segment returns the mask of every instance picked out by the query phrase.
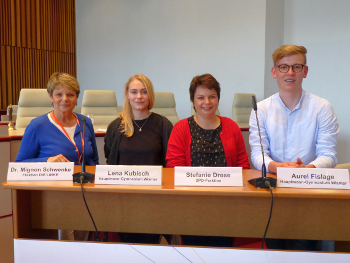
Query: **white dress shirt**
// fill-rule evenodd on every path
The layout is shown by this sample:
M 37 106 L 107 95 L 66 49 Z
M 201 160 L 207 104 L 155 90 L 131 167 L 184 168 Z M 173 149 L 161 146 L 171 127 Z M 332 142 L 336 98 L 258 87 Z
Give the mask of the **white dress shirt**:
M 331 168 L 335 167 L 337 163 L 336 144 L 339 131 L 338 121 L 332 106 L 328 101 L 303 90 L 300 101 L 292 111 L 287 108 L 282 101 L 278 93 L 258 103 L 258 116 L 267 171 L 271 161 L 282 163 L 285 162 L 295 162 L 299 156 L 305 165 L 311 164 L 318 168 Z M 249 122 L 250 126 L 250 134 L 249 141 L 251 149 L 251 160 L 256 169 L 261 169 L 263 163 L 259 136 L 255 113 L 256 112 L 252 111 Z

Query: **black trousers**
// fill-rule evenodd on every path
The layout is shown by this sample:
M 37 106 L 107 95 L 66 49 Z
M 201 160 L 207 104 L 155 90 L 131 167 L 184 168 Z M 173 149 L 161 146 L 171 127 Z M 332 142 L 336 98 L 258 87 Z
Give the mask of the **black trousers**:
M 227 237 L 207 236 L 198 236 L 186 235 L 182 235 L 182 240 L 184 245 L 193 246 L 202 246 L 221 247 L 233 247 L 234 237 Z
M 304 240 L 284 239 L 266 239 L 266 245 L 268 249 L 289 250 L 300 250 L 313 251 L 317 251 L 317 247 L 318 241 L 316 240 Z
M 148 234 L 130 233 L 119 233 L 120 241 L 126 243 L 134 243 L 153 244 L 159 244 L 161 235 L 157 234 Z

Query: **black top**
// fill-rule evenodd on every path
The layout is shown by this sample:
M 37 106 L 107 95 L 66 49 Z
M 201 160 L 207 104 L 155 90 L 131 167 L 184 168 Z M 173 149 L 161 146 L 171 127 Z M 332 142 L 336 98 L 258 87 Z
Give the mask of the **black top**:
M 134 128 L 134 134 L 130 137 L 122 136 L 119 147 L 118 165 L 162 165 L 162 140 L 163 124 L 162 119 L 158 117 L 154 114 L 151 114 L 148 118 L 141 120 L 136 120 L 133 122 Z M 143 127 L 142 128 L 141 132 L 139 127 Z M 138 123 L 136 126 L 134 122 Z
M 104 141 L 105 141 L 104 150 L 107 164 L 114 165 L 121 164 L 119 163 L 120 157 L 120 144 L 122 138 L 128 139 L 133 137 L 139 133 L 144 133 L 149 125 L 148 123 L 150 120 L 147 121 L 141 132 L 139 132 L 139 128 L 134 124 L 135 131 L 132 137 L 127 138 L 121 131 L 121 118 L 119 117 L 109 124 Z M 161 136 L 162 147 L 161 158 L 160 164 L 166 167 L 166 161 L 165 161 L 168 142 L 173 125 L 167 118 L 156 113 L 152 113 L 150 117 L 154 118 L 158 126 Z M 131 148 L 136 146 L 134 144 L 140 144 L 140 141 L 136 142 L 130 142 Z M 142 159 L 146 156 L 143 155 L 141 159 L 135 165 L 141 165 L 141 162 L 144 163 Z M 143 123 L 141 119 L 140 123 L 141 125 L 138 124 L 141 128 Z M 159 130 L 154 127 L 158 127 L 157 126 L 153 126 L 155 131 Z M 142 141 L 141 145 L 145 143 L 145 141 L 141 140 Z M 154 165 L 153 163 L 149 163 L 149 165 Z
M 191 135 L 191 162 L 192 166 L 222 167 L 227 167 L 226 159 L 225 154 L 220 136 L 220 132 L 222 131 L 222 123 L 216 129 L 212 130 L 206 130 L 200 127 L 196 122 L 193 116 L 188 119 Z

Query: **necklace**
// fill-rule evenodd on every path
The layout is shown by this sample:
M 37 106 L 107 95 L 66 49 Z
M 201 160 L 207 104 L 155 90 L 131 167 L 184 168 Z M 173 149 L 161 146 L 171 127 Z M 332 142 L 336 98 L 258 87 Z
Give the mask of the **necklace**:
M 135 124 L 139 129 L 139 131 L 142 131 L 143 126 L 145 125 L 150 116 L 150 114 L 146 119 L 142 126 L 140 127 L 135 121 L 134 119 L 133 121 Z

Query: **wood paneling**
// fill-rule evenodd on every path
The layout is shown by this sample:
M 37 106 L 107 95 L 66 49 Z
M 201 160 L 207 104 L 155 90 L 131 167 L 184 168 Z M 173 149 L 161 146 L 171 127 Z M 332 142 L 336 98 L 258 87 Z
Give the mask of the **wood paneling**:
M 19 93 L 22 88 L 46 88 L 46 84 L 51 74 L 57 71 L 66 72 L 76 77 L 76 53 L 75 18 L 75 0 L 1 0 L 0 5 L 0 109 L 5 109 L 8 104 L 18 104 Z

